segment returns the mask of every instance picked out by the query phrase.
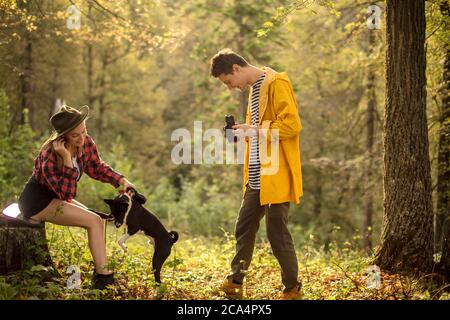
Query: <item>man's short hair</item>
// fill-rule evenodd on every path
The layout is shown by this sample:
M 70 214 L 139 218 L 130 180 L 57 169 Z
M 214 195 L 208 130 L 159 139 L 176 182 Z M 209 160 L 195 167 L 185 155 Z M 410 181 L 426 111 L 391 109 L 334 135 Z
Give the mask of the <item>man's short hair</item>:
M 232 66 L 236 64 L 242 67 L 245 67 L 249 65 L 245 59 L 241 56 L 231 50 L 231 49 L 227 48 L 219 51 L 211 60 L 211 64 L 210 71 L 212 76 L 216 78 L 223 74 L 232 74 L 233 71 Z

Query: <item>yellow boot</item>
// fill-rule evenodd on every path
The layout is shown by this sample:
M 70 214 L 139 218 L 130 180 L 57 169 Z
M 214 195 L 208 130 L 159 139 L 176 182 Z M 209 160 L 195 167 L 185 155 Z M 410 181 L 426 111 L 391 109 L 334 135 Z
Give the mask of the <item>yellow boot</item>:
M 301 286 L 302 285 L 299 285 L 295 287 L 288 291 L 283 291 L 281 295 L 281 299 L 284 300 L 300 300 L 302 299 Z
M 238 284 L 234 282 L 228 277 L 227 277 L 222 284 L 220 288 L 220 290 L 224 292 L 228 298 L 235 299 L 242 299 L 243 295 L 243 286 L 242 284 Z

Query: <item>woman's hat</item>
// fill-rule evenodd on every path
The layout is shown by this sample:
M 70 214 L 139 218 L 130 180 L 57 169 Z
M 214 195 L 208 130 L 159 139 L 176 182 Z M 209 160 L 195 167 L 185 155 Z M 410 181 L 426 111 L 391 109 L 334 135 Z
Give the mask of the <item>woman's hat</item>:
M 50 118 L 50 122 L 53 127 L 55 131 L 55 136 L 51 138 L 55 139 L 67 133 L 76 127 L 80 124 L 85 120 L 89 113 L 89 108 L 87 105 L 83 106 L 78 110 L 69 106 L 63 105 L 57 113 L 56 113 Z

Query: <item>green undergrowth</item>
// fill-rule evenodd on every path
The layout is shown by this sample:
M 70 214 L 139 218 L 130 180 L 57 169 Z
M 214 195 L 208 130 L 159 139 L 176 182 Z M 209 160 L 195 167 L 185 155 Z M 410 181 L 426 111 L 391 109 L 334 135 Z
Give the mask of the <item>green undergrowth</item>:
M 124 253 L 117 243 L 123 231 L 109 224 L 107 228 L 107 248 L 110 268 L 114 270 L 117 282 L 115 288 L 102 291 L 90 289 L 90 279 L 93 269 L 93 265 L 87 242 L 87 233 L 83 229 L 62 227 L 49 224 L 47 228 L 47 236 L 50 250 L 55 267 L 61 277 L 55 277 L 51 269 L 43 266 L 35 266 L 30 269 L 0 277 L 0 299 L 175 299 L 227 299 L 218 289 L 229 270 L 229 266 L 234 250 L 235 243 L 233 237 L 225 232 L 223 237 L 206 238 L 180 234 L 180 239 L 173 248 L 172 253 L 165 264 L 162 273 L 163 285 L 155 288 L 151 265 L 153 247 L 147 243 L 147 237 L 139 234 L 127 240 L 128 253 Z M 340 246 L 332 244 L 326 253 L 307 243 L 297 248 L 299 267 L 299 276 L 303 284 L 303 298 L 308 300 L 327 299 L 450 299 L 444 288 L 423 289 L 424 279 L 414 279 L 403 276 L 382 273 L 378 283 L 368 276 L 367 270 L 371 265 L 371 259 L 347 242 Z M 259 241 L 256 246 L 251 266 L 247 273 L 244 289 L 244 299 L 278 299 L 282 288 L 280 269 L 267 241 Z M 79 288 L 67 288 L 74 276 L 66 273 L 70 265 L 78 267 L 81 282 Z

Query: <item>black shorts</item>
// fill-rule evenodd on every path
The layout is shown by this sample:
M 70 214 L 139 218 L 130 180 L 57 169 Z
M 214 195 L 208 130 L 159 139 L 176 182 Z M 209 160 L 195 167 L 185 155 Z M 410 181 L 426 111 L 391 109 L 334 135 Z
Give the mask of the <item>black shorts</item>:
M 45 186 L 39 183 L 33 174 L 25 185 L 24 189 L 21 194 L 18 202 L 19 208 L 21 212 L 25 217 L 29 218 L 37 214 L 47 207 L 53 199 L 58 198 L 56 194 Z

